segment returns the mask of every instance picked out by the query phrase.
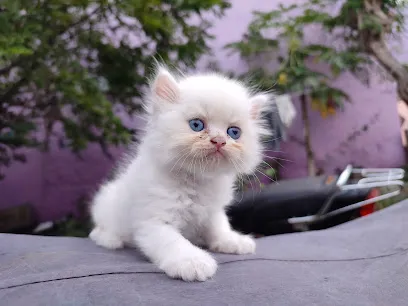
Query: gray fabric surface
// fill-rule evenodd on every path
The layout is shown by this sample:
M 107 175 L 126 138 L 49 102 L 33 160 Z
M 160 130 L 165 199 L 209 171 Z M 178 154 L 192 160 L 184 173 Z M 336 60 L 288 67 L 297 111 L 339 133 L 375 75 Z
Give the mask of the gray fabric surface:
M 89 239 L 45 237 L 0 234 L 0 304 L 9 306 L 20 305 L 221 305 L 274 305 L 283 306 L 312 305 L 371 306 L 408 305 L 408 202 L 404 202 L 367 217 L 324 231 L 267 237 L 257 240 L 257 254 L 250 256 L 216 255 L 220 266 L 215 278 L 203 283 L 186 283 L 168 278 L 134 250 L 110 251 L 97 247 Z

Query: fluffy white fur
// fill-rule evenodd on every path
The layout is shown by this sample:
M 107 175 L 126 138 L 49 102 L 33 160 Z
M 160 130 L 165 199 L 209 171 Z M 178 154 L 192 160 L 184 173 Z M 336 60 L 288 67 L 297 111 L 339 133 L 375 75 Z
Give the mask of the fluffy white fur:
M 260 113 L 269 100 L 267 96 L 262 94 L 253 95 L 243 84 L 217 74 L 200 74 L 176 78 L 164 68 L 159 68 L 150 87 L 150 93 L 147 98 L 148 122 L 145 134 L 136 154 L 121 166 L 115 178 L 101 186 L 94 198 L 91 212 L 95 226 L 89 237 L 102 247 L 116 249 L 128 245 L 137 246 L 146 256 L 169 276 L 187 281 L 203 281 L 214 276 L 218 265 L 211 255 L 200 247 L 205 247 L 212 251 L 237 254 L 246 254 L 255 252 L 255 243 L 253 239 L 232 230 L 224 210 L 232 199 L 234 182 L 239 174 L 252 172 L 262 159 L 260 136 L 262 132 Z M 199 133 L 189 127 L 189 120 L 199 118 L 205 122 L 205 129 Z M 226 134 L 229 126 L 239 127 L 242 131 L 241 138 L 234 140 Z M 211 141 L 215 136 L 226 141 L 217 154 L 215 145 Z

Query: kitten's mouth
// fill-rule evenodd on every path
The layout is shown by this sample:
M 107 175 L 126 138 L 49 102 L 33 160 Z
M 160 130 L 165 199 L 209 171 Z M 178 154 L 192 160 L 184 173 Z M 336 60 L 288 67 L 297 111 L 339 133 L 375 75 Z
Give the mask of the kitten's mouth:
M 208 156 L 223 157 L 225 157 L 224 153 L 220 150 L 215 149 L 215 150 L 210 151 L 207 155 Z

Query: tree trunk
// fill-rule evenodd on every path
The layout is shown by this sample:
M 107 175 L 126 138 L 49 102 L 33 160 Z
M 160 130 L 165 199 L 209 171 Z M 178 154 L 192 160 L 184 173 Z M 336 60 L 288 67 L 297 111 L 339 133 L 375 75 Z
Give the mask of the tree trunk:
M 302 94 L 300 98 L 301 104 L 302 119 L 304 127 L 304 141 L 307 159 L 308 175 L 311 176 L 316 176 L 316 167 L 314 157 L 314 153 L 312 149 L 310 134 L 310 124 L 308 111 L 307 98 L 305 94 Z
M 404 102 L 408 104 L 408 70 L 392 55 L 384 41 L 380 40 L 373 40 L 369 42 L 369 51 L 378 61 L 391 75 L 395 79 L 397 83 L 397 91 L 399 96 Z

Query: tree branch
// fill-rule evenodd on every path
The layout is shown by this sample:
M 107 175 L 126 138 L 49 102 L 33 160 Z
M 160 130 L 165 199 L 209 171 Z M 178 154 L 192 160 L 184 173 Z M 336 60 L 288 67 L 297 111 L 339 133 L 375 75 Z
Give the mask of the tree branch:
M 374 56 L 379 62 L 393 77 L 397 82 L 397 88 L 399 97 L 408 104 L 408 71 L 403 64 L 398 61 L 393 55 L 388 48 L 386 44 L 383 40 L 372 40 L 368 42 L 368 47 L 370 54 Z
M 364 0 L 364 5 L 366 12 L 370 14 L 376 19 L 378 23 L 382 25 L 384 32 L 389 33 L 390 33 L 392 29 L 393 19 L 385 13 L 382 9 L 383 0 Z

